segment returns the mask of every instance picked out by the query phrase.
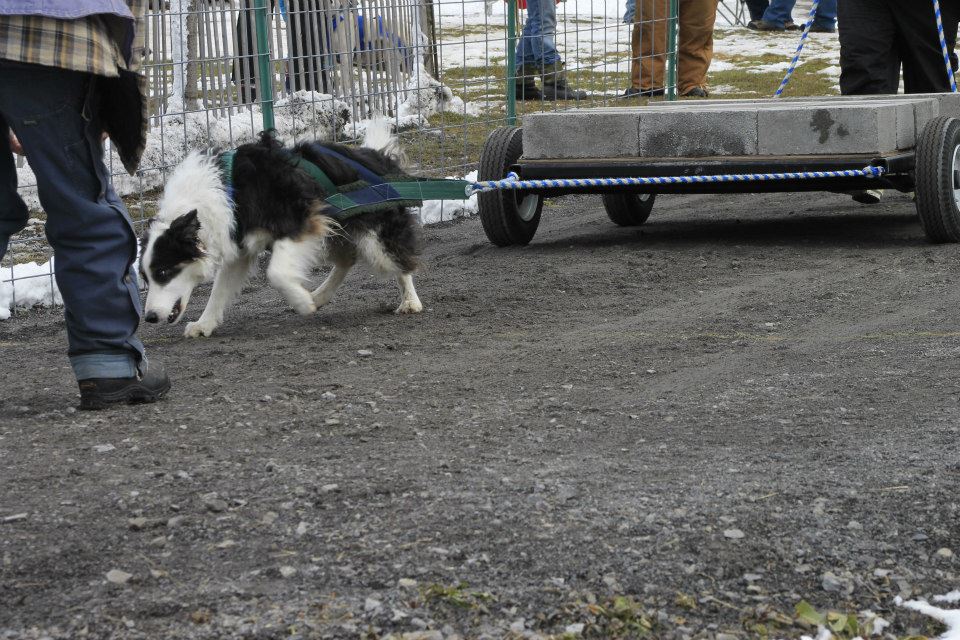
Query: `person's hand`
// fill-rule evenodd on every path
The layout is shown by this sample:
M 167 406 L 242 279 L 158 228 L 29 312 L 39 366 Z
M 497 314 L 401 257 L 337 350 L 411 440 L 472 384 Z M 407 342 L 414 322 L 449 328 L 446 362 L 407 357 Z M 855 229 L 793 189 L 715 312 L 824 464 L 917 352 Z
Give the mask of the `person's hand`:
M 9 145 L 13 153 L 20 155 L 24 155 L 23 149 L 18 139 L 11 129 L 9 131 Z

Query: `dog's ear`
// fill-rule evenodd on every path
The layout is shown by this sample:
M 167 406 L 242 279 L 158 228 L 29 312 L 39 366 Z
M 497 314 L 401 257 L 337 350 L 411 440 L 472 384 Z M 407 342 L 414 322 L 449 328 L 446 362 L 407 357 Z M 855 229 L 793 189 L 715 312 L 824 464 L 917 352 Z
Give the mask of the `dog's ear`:
M 195 209 L 187 213 L 176 218 L 171 222 L 169 230 L 172 236 L 182 240 L 196 242 L 198 238 L 200 227 L 200 223 L 198 217 L 198 211 Z

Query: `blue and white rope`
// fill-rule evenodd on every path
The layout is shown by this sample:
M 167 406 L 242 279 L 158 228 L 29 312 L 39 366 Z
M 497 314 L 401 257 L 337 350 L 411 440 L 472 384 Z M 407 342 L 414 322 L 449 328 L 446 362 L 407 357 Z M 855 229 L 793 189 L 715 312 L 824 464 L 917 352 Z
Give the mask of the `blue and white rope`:
M 939 0 L 933 0 L 934 9 L 936 18 L 937 29 L 941 48 L 952 92 L 957 92 L 957 86 L 949 56 L 947 44 L 945 39 L 940 8 Z
M 520 180 L 518 175 L 512 171 L 505 179 L 490 181 L 479 181 L 466 186 L 466 195 L 497 190 L 517 190 L 581 187 L 632 186 L 710 183 L 720 183 L 785 180 L 803 180 L 848 177 L 862 177 L 873 178 L 881 176 L 884 171 L 881 167 L 869 166 L 862 169 L 852 170 L 796 172 L 752 174 L 731 174 L 661 177 L 552 179 L 542 180 Z
M 812 6 L 809 13 L 807 21 L 805 22 L 802 34 L 789 68 L 773 97 L 776 98 L 780 97 L 788 83 L 799 61 L 800 55 L 814 21 L 817 8 L 819 4 L 820 0 L 813 0 Z

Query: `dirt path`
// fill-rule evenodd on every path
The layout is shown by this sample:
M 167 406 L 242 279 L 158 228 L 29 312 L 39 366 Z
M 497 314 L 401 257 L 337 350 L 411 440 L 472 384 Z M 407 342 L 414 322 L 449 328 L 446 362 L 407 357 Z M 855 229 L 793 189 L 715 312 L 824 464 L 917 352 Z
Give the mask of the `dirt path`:
M 503 250 L 488 245 L 476 220 L 426 230 L 426 267 L 417 284 L 428 311 L 419 317 L 393 317 L 394 285 L 354 273 L 336 301 L 309 320 L 293 315 L 259 277 L 245 292 L 216 337 L 190 342 L 168 327 L 145 327 L 144 339 L 176 380 L 171 398 L 153 406 L 90 414 L 74 412 L 75 390 L 62 351 L 65 340 L 58 312 L 37 312 L 0 324 L 4 371 L 0 404 L 0 518 L 26 512 L 26 518 L 0 524 L 0 638 L 185 638 L 376 637 L 420 631 L 422 639 L 572 633 L 608 637 L 653 629 L 651 637 L 796 637 L 810 630 L 791 621 L 795 604 L 804 598 L 821 609 L 880 612 L 896 635 L 937 632 L 935 624 L 892 605 L 894 596 L 929 596 L 960 587 L 958 507 L 960 400 L 960 257 L 955 246 L 926 245 L 909 201 L 899 195 L 869 209 L 838 195 L 663 197 L 643 230 L 618 229 L 607 221 L 596 197 L 550 202 L 533 246 Z M 132 574 L 124 585 L 106 580 L 111 569 Z

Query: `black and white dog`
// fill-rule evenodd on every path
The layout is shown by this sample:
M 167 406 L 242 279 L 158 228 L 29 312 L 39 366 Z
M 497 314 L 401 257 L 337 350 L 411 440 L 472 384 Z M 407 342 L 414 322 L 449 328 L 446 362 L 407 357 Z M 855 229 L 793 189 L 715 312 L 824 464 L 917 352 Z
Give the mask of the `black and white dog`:
M 398 163 L 389 153 L 397 143 L 390 133 L 389 122 L 380 120 L 369 127 L 362 148 L 323 144 L 335 154 L 317 152 L 317 143 L 305 143 L 288 150 L 267 133 L 257 142 L 239 146 L 234 155 L 231 186 L 218 157 L 193 152 L 175 169 L 165 186 L 158 212 L 142 242 L 141 273 L 149 287 L 144 318 L 147 322 L 177 323 L 185 313 L 193 289 L 202 282 L 214 281 L 209 300 L 199 320 L 186 324 L 186 337 L 210 336 L 223 320 L 224 310 L 245 284 L 259 254 L 268 249 L 272 251 L 266 277 L 299 314 L 310 314 L 330 300 L 358 258 L 383 275 L 397 277 L 402 299 L 394 313 L 403 314 L 423 311 L 412 280 L 419 253 L 417 223 L 405 206 L 389 206 L 336 221 L 324 199 L 329 195 L 321 183 L 291 163 L 302 157 L 320 168 L 335 185 L 356 183 L 359 173 L 350 160 L 380 176 L 403 175 Z M 324 282 L 312 292 L 305 287 L 313 268 L 322 263 L 332 263 L 332 270 Z

